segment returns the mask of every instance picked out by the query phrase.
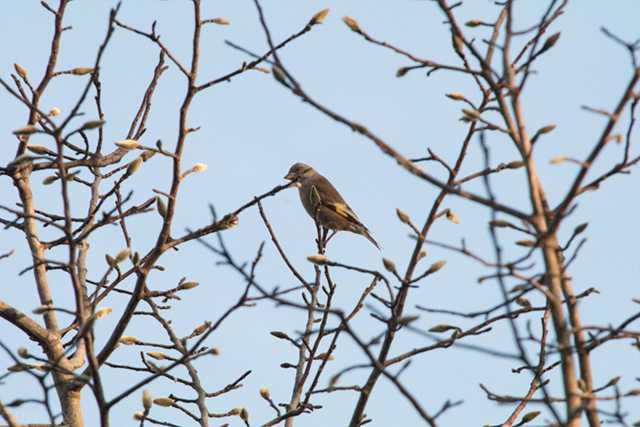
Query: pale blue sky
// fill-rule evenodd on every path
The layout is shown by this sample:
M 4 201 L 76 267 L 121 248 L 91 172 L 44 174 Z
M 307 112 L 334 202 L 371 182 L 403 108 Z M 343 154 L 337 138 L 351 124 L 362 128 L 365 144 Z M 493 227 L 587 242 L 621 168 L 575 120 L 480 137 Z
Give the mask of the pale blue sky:
M 208 202 L 224 214 L 279 183 L 292 162 L 305 161 L 331 179 L 383 247 L 383 255 L 404 269 L 414 245 L 394 214 L 399 207 L 421 224 L 436 194 L 435 189 L 407 174 L 369 142 L 302 103 L 264 73 L 250 72 L 197 96 L 188 123 L 203 129 L 189 137 L 183 163 L 206 162 L 210 169 L 184 181 L 174 231 L 209 223 Z M 428 147 L 451 161 L 466 130 L 459 121 L 460 105 L 443 97 L 446 92 L 459 91 L 479 99 L 469 78 L 440 71 L 428 78 L 418 71 L 396 80 L 395 70 L 408 62 L 390 52 L 368 44 L 346 28 L 339 18 L 352 15 L 372 36 L 397 44 L 421 57 L 457 64 L 441 12 L 428 0 L 264 1 L 265 12 L 276 42 L 302 28 L 313 14 L 326 6 L 332 10 L 326 22 L 282 51 L 280 57 L 311 95 L 334 110 L 366 125 L 407 157 L 424 156 Z M 573 165 L 549 166 L 547 160 L 558 153 L 583 158 L 598 138 L 604 119 L 579 109 L 581 105 L 612 109 L 626 86 L 631 69 L 626 51 L 601 35 L 601 25 L 630 40 L 638 38 L 639 2 L 631 0 L 613 2 L 574 0 L 549 32 L 562 31 L 560 42 L 538 62 L 523 100 L 530 129 L 556 122 L 559 128 L 540 143 L 535 154 L 549 198 L 556 204 L 576 171 Z M 637 220 L 639 213 L 635 175 L 612 178 L 596 193 L 585 195 L 561 236 L 568 237 L 574 225 L 589 221 L 589 239 L 571 273 L 578 292 L 592 286 L 601 290 L 583 305 L 584 324 L 616 324 L 638 310 L 629 298 L 638 295 Z M 257 394 L 266 385 L 277 402 L 287 402 L 294 372 L 278 368 L 279 363 L 295 361 L 293 349 L 267 334 L 272 330 L 296 331 L 302 328 L 302 313 L 263 303 L 235 314 L 207 343 L 221 348 L 222 356 L 197 362 L 205 384 L 212 389 L 220 388 L 250 368 L 252 372 L 241 389 L 210 402 L 210 411 L 222 412 L 239 405 L 248 407 L 255 425 L 274 415 Z M 510 373 L 518 364 L 452 348 L 418 356 L 402 378 L 427 409 L 434 413 L 446 399 L 466 401 L 440 419 L 444 427 L 502 423 L 510 411 L 486 400 L 477 383 L 484 383 L 496 392 L 524 394 L 530 378 Z M 169 316 L 184 336 L 201 321 L 216 319 L 239 295 L 243 283 L 196 242 L 160 259 L 168 271 L 150 276 L 151 289 L 171 288 L 183 275 L 202 284 L 174 306 Z M 157 60 L 157 49 L 147 40 L 118 29 L 104 57 L 102 74 L 106 145 L 124 136 Z M 230 27 L 209 26 L 203 34 L 201 82 L 237 68 L 247 57 L 223 44 L 226 38 L 260 53 L 267 49 L 252 0 L 204 1 L 203 17 L 224 16 L 232 22 Z M 51 16 L 35 0 L 7 1 L 0 19 L 1 77 L 7 81 L 16 61 L 37 81 L 43 72 L 52 26 Z M 477 277 L 488 272 L 461 256 L 428 247 L 427 263 L 447 258 L 447 267 L 411 294 L 407 313 L 417 315 L 414 304 L 459 310 L 485 309 L 500 297 L 495 283 L 476 284 Z M 193 13 L 187 0 L 125 0 L 118 19 L 147 31 L 156 19 L 163 42 L 187 64 Z M 64 34 L 58 70 L 91 65 L 106 28 L 108 12 L 114 0 L 72 1 L 64 22 L 74 29 Z M 291 261 L 310 278 L 312 267 L 304 258 L 314 252 L 314 227 L 291 189 L 263 204 Z M 295 283 L 277 255 L 255 210 L 243 212 L 239 226 L 224 235 L 239 261 L 252 258 L 260 241 L 268 240 L 258 276 L 262 285 L 287 287 Z M 151 145 L 157 138 L 173 148 L 185 81 L 171 63 L 157 90 L 143 143 Z M 21 234 L 3 229 L 0 253 L 16 249 L 14 258 L 0 261 L 1 297 L 27 312 L 37 305 L 31 275 L 16 276 L 28 263 L 28 252 Z M 488 211 L 451 197 L 444 203 L 460 216 L 460 225 L 440 220 L 429 237 L 455 244 L 464 236 L 470 248 L 489 254 Z M 622 375 L 621 389 L 633 388 L 640 356 L 624 341 L 593 352 L 595 384 L 603 385 L 613 376 Z M 381 379 L 366 410 L 376 426 L 423 424 L 393 386 Z M 365 239 L 342 233 L 331 243 L 330 258 L 381 270 L 380 255 Z M 316 400 L 326 408 L 297 422 L 304 426 L 345 425 L 355 403 L 355 395 L 334 393 Z M 166 190 L 170 184 L 169 162 L 158 158 L 146 165 L 125 189 L 135 189 L 135 201 L 153 196 L 152 188 Z M 12 130 L 25 124 L 26 112 L 22 106 L 2 91 L 0 130 L 6 148 L 0 152 L 0 165 L 10 161 L 15 151 Z M 64 77 L 54 80 L 41 102 L 45 110 L 57 105 L 65 114 L 80 92 L 84 78 Z M 529 211 L 523 172 L 510 170 L 494 181 L 502 201 Z M 124 244 L 115 228 L 97 234 L 91 244 L 92 279 L 103 273 L 105 252 L 114 253 Z M 350 308 L 369 279 L 336 270 L 338 307 Z M 147 251 L 160 227 L 159 217 L 151 215 L 129 221 L 137 250 Z M 472 18 L 490 20 L 498 13 L 490 0 L 469 0 L 456 11 L 462 22 Z M 535 24 L 546 1 L 517 1 L 517 28 Z M 513 352 L 513 342 L 506 327 L 467 341 Z M 366 360 L 345 336 L 329 372 Z M 60 212 L 58 193 L 40 185 L 41 174 L 33 178 L 37 206 Z M 7 402 L 35 385 L 30 379 L 15 376 L 0 387 L 0 400 Z M 138 393 L 113 410 L 113 425 L 128 425 L 140 402 Z M 516 159 L 516 151 L 505 139 L 489 137 L 495 163 Z M 107 396 L 118 394 L 132 375 L 105 369 Z M 138 318 L 126 334 L 164 339 L 156 324 Z M 425 330 L 439 322 L 471 327 L 475 322 L 423 314 L 415 325 Z M 400 334 L 391 354 L 426 344 L 424 340 L 408 332 Z M 595 167 L 596 173 L 617 162 L 622 148 L 611 143 Z M 363 338 L 379 331 L 378 325 L 364 311 L 355 323 Z M 2 341 L 15 347 L 32 344 L 3 322 Z M 29 405 L 16 412 L 21 422 L 43 421 L 45 413 Z M 474 140 L 463 174 L 482 168 L 479 146 Z M 15 189 L 5 176 L 0 184 L 0 197 L 9 207 L 17 201 Z M 52 273 L 54 293 L 70 306 L 68 283 Z M 150 387 L 154 395 L 183 392 L 178 386 L 159 381 Z M 522 236 L 506 232 L 500 235 L 512 258 L 524 251 L 510 244 Z M 122 347 L 113 356 L 116 363 L 136 360 L 136 350 Z M 75 188 L 74 213 L 84 213 L 84 189 Z M 179 422 L 173 411 L 154 407 L 152 415 Z M 87 426 L 95 425 L 92 399 L 87 390 Z M 345 376 L 341 385 L 360 384 L 364 377 L 357 373 Z M 108 305 L 120 312 L 126 300 L 115 296 Z M 95 112 L 90 98 L 82 110 L 93 119 Z M 100 321 L 112 327 L 116 315 Z M 482 193 L 480 182 L 468 188 Z M 0 354 L 0 366 L 7 364 L 6 354 Z M 538 326 L 538 316 L 531 315 L 532 325 Z M 427 165 L 437 175 L 437 165 Z

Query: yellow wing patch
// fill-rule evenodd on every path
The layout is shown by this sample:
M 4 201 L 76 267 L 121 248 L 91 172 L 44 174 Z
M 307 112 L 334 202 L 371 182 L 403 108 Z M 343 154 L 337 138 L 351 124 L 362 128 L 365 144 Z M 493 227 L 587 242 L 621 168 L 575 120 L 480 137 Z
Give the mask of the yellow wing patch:
M 355 214 L 346 204 L 342 203 L 332 203 L 328 206 L 331 207 L 336 213 L 352 222 L 359 223 L 359 220 Z

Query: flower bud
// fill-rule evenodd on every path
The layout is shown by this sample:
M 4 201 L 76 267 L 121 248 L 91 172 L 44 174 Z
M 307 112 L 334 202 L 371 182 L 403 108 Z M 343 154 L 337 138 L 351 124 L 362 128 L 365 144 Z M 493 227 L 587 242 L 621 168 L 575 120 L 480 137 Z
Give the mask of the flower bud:
M 556 127 L 556 125 L 552 124 L 540 128 L 537 132 L 540 135 L 552 132 Z
M 337 385 L 340 378 L 340 376 L 338 375 L 333 375 L 329 380 L 329 384 L 328 382 L 329 388 L 332 388 L 336 386 Z
M 455 224 L 459 224 L 460 222 L 459 218 L 454 212 L 449 209 L 447 209 L 445 216 L 451 222 Z
M 522 161 L 512 161 L 505 164 L 505 168 L 510 169 L 518 169 L 524 166 L 526 164 Z
M 94 72 L 94 68 L 90 67 L 76 67 L 71 70 L 71 74 L 79 76 L 89 74 Z
M 47 147 L 40 145 L 27 145 L 26 149 L 35 154 L 42 155 L 48 154 L 52 154 L 52 153 Z
M 162 397 L 154 399 L 153 398 L 153 403 L 158 406 L 167 407 L 168 407 L 172 406 L 175 402 L 172 398 L 166 397 Z
M 130 336 L 121 336 L 118 342 L 121 344 L 126 345 L 135 345 L 139 343 L 139 341 L 136 337 Z
M 144 162 L 145 162 L 155 155 L 157 153 L 154 151 L 145 149 L 140 156 Z
M 114 258 L 108 254 L 106 254 L 105 257 L 105 259 L 109 267 L 114 268 L 117 264 L 115 258 Z
M 183 290 L 187 290 L 195 288 L 200 285 L 199 284 L 198 282 L 191 281 L 189 282 L 185 282 L 179 285 L 178 289 Z
M 438 261 L 437 261 L 430 266 L 426 274 L 432 274 L 440 270 L 446 263 L 446 261 L 444 260 L 440 260 Z
M 410 68 L 408 67 L 400 67 L 396 72 L 396 77 L 399 78 L 403 77 L 404 76 L 409 72 Z
M 440 333 L 445 332 L 451 330 L 461 330 L 458 327 L 446 324 L 439 324 L 429 329 L 429 332 Z
M 19 64 L 18 63 L 14 63 L 14 68 L 16 72 L 21 78 L 26 80 L 27 76 L 27 70 Z
M 462 109 L 462 110 L 464 117 L 472 121 L 475 120 L 479 119 L 481 116 L 480 112 L 474 109 Z
M 61 110 L 57 107 L 52 107 L 48 114 L 51 117 L 55 117 L 60 115 L 61 114 Z
M 354 19 L 348 16 L 343 16 L 342 20 L 351 30 L 357 33 L 361 33 L 361 30 L 357 21 Z
M 205 322 L 197 326 L 196 327 L 191 334 L 191 338 L 192 337 L 198 336 L 202 334 L 209 328 L 210 324 L 209 322 Z
M 36 315 L 40 315 L 52 310 L 54 308 L 49 304 L 45 304 L 36 308 L 31 312 Z
M 167 357 L 165 353 L 161 352 L 157 352 L 153 351 L 154 352 L 149 352 L 145 353 L 150 357 L 157 360 L 165 360 Z
M 224 26 L 226 26 L 230 25 L 230 21 L 225 18 L 221 17 L 218 17 L 211 19 L 209 22 L 219 25 Z
M 611 387 L 617 385 L 621 378 L 620 376 L 615 376 L 617 377 L 614 377 L 610 380 L 607 383 L 604 387 L 605 388 Z
M 574 234 L 576 235 L 580 234 L 585 231 L 589 224 L 587 223 L 583 223 L 574 228 Z
M 538 54 L 540 54 L 551 48 L 556 44 L 560 37 L 560 32 L 557 32 L 547 38 Z
M 286 339 L 286 340 L 290 339 L 288 335 L 286 333 L 279 331 L 271 331 L 270 334 L 275 337 L 279 339 Z
M 316 254 L 307 257 L 307 260 L 312 263 L 318 265 L 324 265 L 327 263 L 328 259 L 325 255 L 320 254 Z
M 318 354 L 314 358 L 314 360 L 316 360 L 331 361 L 335 359 L 334 356 L 326 352 Z
M 105 121 L 103 120 L 91 120 L 86 122 L 82 125 L 80 129 L 83 130 L 90 130 L 102 127 L 105 123 Z
M 115 262 L 118 264 L 129 258 L 131 252 L 129 248 L 125 248 L 118 252 L 115 258 Z
M 288 86 L 287 79 L 285 74 L 283 70 L 278 66 L 274 66 L 271 71 L 273 76 L 277 81 L 285 86 Z
M 386 258 L 383 258 L 383 264 L 386 270 L 392 273 L 396 273 L 396 267 L 394 262 Z
M 419 316 L 415 315 L 407 315 L 405 316 L 401 316 L 398 320 L 398 324 L 402 326 L 405 326 L 419 319 Z
M 399 209 L 397 207 L 396 212 L 397 216 L 401 222 L 409 225 L 411 223 L 410 218 L 408 215 Z
M 148 411 L 151 407 L 153 403 L 152 395 L 149 391 L 145 389 L 143 392 L 142 398 L 142 402 L 144 409 Z
M 464 95 L 462 93 L 456 92 L 453 92 L 445 94 L 445 96 L 453 100 L 458 101 L 462 101 L 466 99 Z
M 114 142 L 114 146 L 115 145 L 119 147 L 122 148 L 129 150 L 137 149 L 140 145 L 138 141 L 133 139 L 125 139 L 118 141 Z
M 463 53 L 464 45 L 464 40 L 459 35 L 452 31 L 452 44 L 457 54 L 461 56 L 465 53 Z
M 156 205 L 157 211 L 162 218 L 165 218 L 167 214 L 167 209 L 166 205 L 163 200 L 160 196 L 156 196 Z
M 326 8 L 316 13 L 311 19 L 308 24 L 309 25 L 311 26 L 323 23 L 325 19 L 328 15 L 330 10 Z
M 550 159 L 549 163 L 553 165 L 557 165 L 563 163 L 567 160 L 568 160 L 568 157 L 563 155 L 557 155 L 559 156 L 555 156 Z
M 640 396 L 640 388 L 634 388 L 636 389 L 632 389 L 625 394 L 625 396 Z
M 522 425 L 531 421 L 537 417 L 540 413 L 540 411 L 533 411 L 526 413 L 522 418 L 522 419 L 518 425 Z
M 248 411 L 246 408 L 242 407 L 240 411 L 239 417 L 244 421 L 248 421 L 249 415 Z
M 132 161 L 127 168 L 126 173 L 127 176 L 130 176 L 137 172 L 141 166 L 143 162 L 143 161 L 142 157 L 138 157 Z
M 197 163 L 193 166 L 192 170 L 197 173 L 203 172 L 207 170 L 208 166 L 207 164 L 203 163 Z
M 260 396 L 265 399 L 270 399 L 270 393 L 268 388 L 265 387 L 261 387 L 259 391 Z
M 53 183 L 59 179 L 59 176 L 55 175 L 54 175 L 46 177 L 43 181 L 42 180 L 43 185 L 49 185 Z
M 95 318 L 97 319 L 105 317 L 111 313 L 113 308 L 107 307 L 99 309 L 95 313 Z

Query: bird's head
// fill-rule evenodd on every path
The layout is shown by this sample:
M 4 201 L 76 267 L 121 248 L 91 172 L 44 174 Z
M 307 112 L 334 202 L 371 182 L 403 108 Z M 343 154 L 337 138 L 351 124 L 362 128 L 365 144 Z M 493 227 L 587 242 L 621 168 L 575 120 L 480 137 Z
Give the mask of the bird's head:
M 302 179 L 310 177 L 316 174 L 315 170 L 310 166 L 303 163 L 296 163 L 292 165 L 288 172 L 283 178 L 292 181 L 299 181 Z

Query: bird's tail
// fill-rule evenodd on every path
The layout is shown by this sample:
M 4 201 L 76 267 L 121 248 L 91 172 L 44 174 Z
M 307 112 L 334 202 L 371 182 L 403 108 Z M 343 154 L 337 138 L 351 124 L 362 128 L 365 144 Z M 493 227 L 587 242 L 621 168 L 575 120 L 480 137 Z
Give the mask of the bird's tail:
M 363 226 L 359 233 L 360 234 L 362 235 L 374 245 L 375 245 L 378 250 L 382 250 L 376 240 L 372 237 L 368 230 Z

